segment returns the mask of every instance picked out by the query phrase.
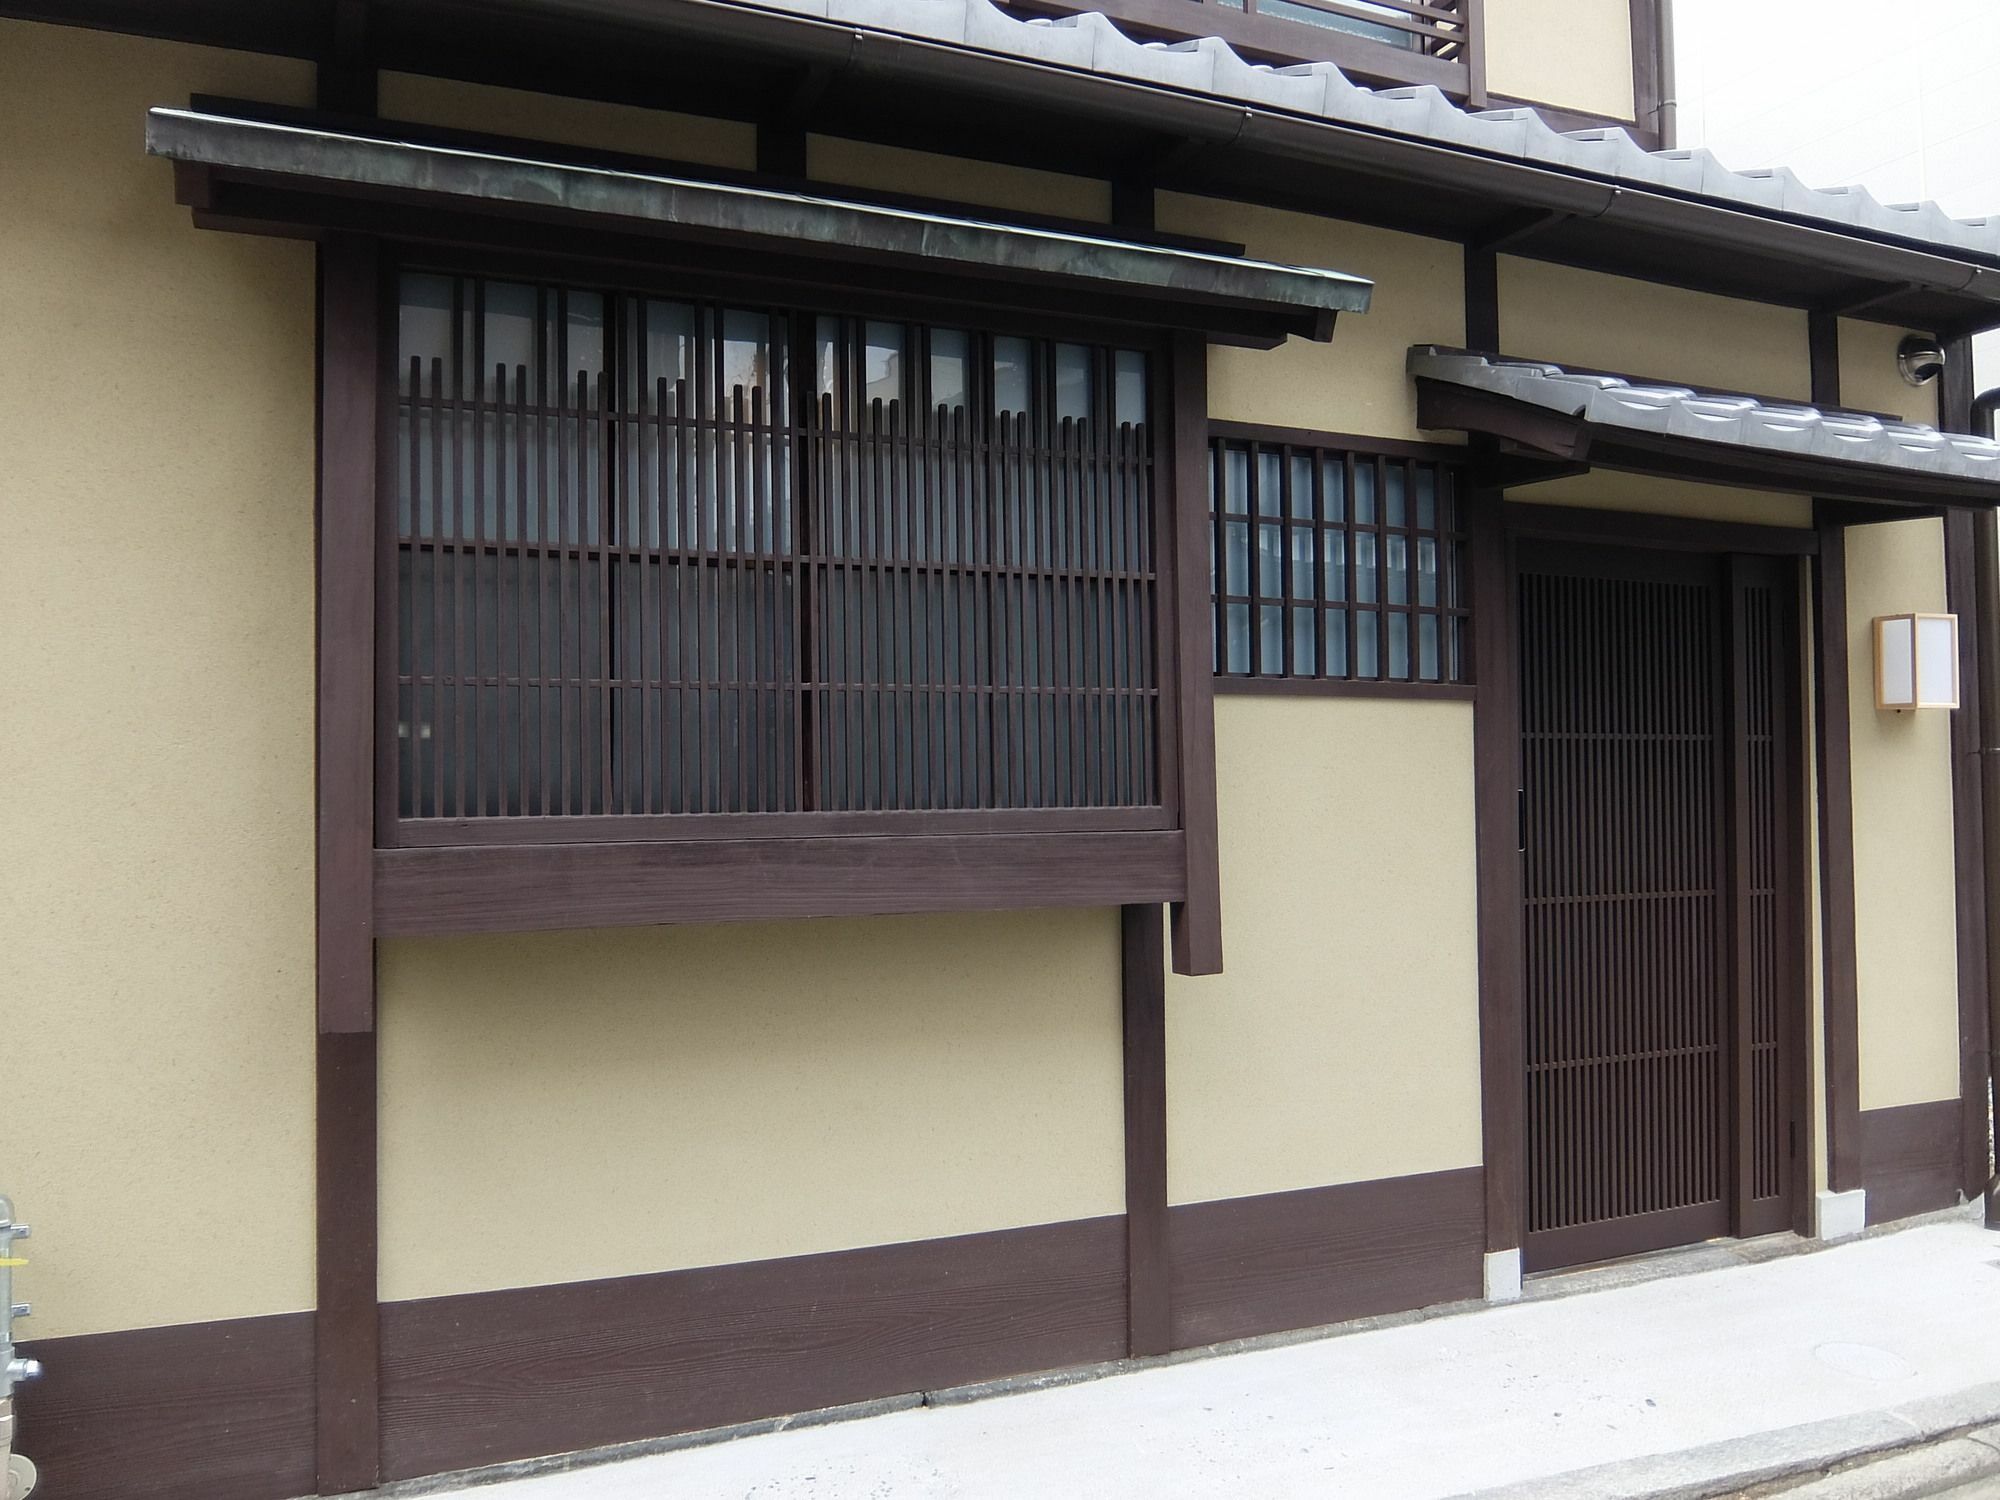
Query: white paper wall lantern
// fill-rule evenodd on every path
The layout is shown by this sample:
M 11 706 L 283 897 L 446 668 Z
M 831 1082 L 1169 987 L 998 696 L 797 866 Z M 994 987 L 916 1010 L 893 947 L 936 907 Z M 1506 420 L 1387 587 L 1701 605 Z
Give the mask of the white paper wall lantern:
M 1958 621 L 1956 615 L 1918 613 L 1878 617 L 1873 621 L 1877 699 L 1877 709 L 1901 711 L 1938 708 L 1955 710 L 1960 704 Z

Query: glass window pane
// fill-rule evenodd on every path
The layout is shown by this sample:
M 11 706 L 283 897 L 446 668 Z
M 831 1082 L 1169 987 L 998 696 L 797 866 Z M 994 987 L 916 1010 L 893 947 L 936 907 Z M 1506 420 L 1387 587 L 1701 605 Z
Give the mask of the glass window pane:
M 1343 531 L 1329 529 L 1323 533 L 1323 550 L 1325 562 L 1326 597 L 1329 602 L 1344 602 L 1347 596 L 1346 535 Z
M 934 411 L 938 408 L 957 409 L 967 406 L 970 380 L 970 337 L 962 331 L 939 329 L 930 332 L 930 348 L 928 407 Z
M 1257 669 L 1260 673 L 1270 675 L 1282 674 L 1284 670 L 1284 611 L 1281 606 L 1267 605 L 1259 609 L 1259 652 Z
M 1354 580 L 1356 601 L 1365 604 L 1378 603 L 1378 578 L 1376 552 L 1376 537 L 1368 532 L 1354 535 Z
M 420 359 L 422 388 L 428 394 L 434 361 L 444 361 L 445 390 L 451 389 L 453 280 L 449 277 L 406 273 L 401 279 L 399 315 L 399 391 L 410 395 L 409 370 L 412 358 Z
M 1347 644 L 1347 611 L 1343 609 L 1331 609 L 1324 613 L 1325 672 L 1328 677 L 1343 678 L 1349 675 Z
M 1251 647 L 1249 623 L 1249 606 L 1245 604 L 1232 604 L 1225 608 L 1226 636 L 1226 671 L 1236 674 L 1247 674 L 1251 669 Z
M 1388 594 L 1388 602 L 1398 604 L 1409 603 L 1408 542 L 1405 536 L 1392 534 L 1384 539 Z
M 1417 544 L 1417 568 L 1418 602 L 1426 606 L 1434 606 L 1438 603 L 1437 544 L 1433 538 L 1421 537 Z
M 535 340 L 538 318 L 537 292 L 533 286 L 517 283 L 487 282 L 483 294 L 483 348 L 480 355 L 479 388 L 486 399 L 501 399 L 502 391 L 496 387 L 495 372 L 504 366 L 507 391 L 515 388 L 518 372 L 531 371 L 535 365 Z
M 1147 421 L 1146 357 L 1141 351 L 1119 350 L 1114 353 L 1114 421 L 1120 425 L 1140 425 Z
M 1314 466 L 1310 457 L 1302 454 L 1295 454 L 1290 463 L 1290 515 L 1300 520 L 1311 520 L 1314 515 Z
M 1267 598 L 1283 597 L 1286 565 L 1283 543 L 1282 527 L 1273 523 L 1259 526 L 1258 593 Z
M 1030 344 L 1025 338 L 997 337 L 993 341 L 993 396 L 995 412 L 1024 415 L 1028 412 L 1031 385 Z
M 1365 680 L 1379 676 L 1377 660 L 1377 614 L 1371 610 L 1356 610 L 1354 616 L 1355 630 L 1354 675 Z
M 1357 459 L 1354 470 L 1354 492 L 1353 501 L 1354 519 L 1357 524 L 1372 525 L 1376 520 L 1376 471 L 1374 461 L 1365 459 Z
M 1257 510 L 1262 515 L 1275 516 L 1282 513 L 1283 491 L 1283 474 L 1281 453 L 1270 449 L 1259 449 L 1258 454 L 1257 477 Z
M 878 401 L 885 407 L 903 400 L 905 388 L 905 329 L 900 324 L 872 321 L 865 324 L 863 353 L 864 399 L 871 409 Z
M 1326 457 L 1321 460 L 1320 469 L 1322 488 L 1322 519 L 1329 522 L 1340 522 L 1346 520 L 1346 470 L 1344 461 L 1338 457 Z
M 1056 344 L 1055 349 L 1056 413 L 1058 420 L 1085 421 L 1092 414 L 1092 367 L 1091 350 L 1086 346 L 1074 344 Z
M 1315 571 L 1314 532 L 1308 528 L 1293 527 L 1290 534 L 1290 548 L 1292 576 L 1291 591 L 1293 597 L 1301 599 L 1314 599 L 1317 595 Z
M 1224 592 L 1233 595 L 1244 595 L 1250 592 L 1249 527 L 1247 522 L 1233 521 L 1225 524 L 1225 541 Z
M 1239 447 L 1229 447 L 1224 450 L 1224 511 L 1233 514 L 1247 514 L 1249 506 L 1249 458 L 1247 450 Z
M 1438 616 L 1426 614 L 1419 617 L 1419 676 L 1425 681 L 1436 681 L 1440 679 L 1440 649 Z
M 1405 614 L 1390 614 L 1385 617 L 1388 637 L 1388 677 L 1397 680 L 1407 680 L 1410 674 L 1409 616 Z
M 1386 524 L 1397 527 L 1408 526 L 1406 497 L 1407 491 L 1407 474 L 1403 464 L 1392 461 L 1385 465 L 1384 478 L 1386 487 L 1385 494 Z
M 1420 529 L 1437 530 L 1436 470 L 1430 465 L 1418 465 L 1415 471 L 1417 502 L 1417 524 Z
M 1308 607 L 1292 609 L 1292 640 L 1293 660 L 1292 669 L 1295 675 L 1308 676 L 1317 674 L 1317 610 Z

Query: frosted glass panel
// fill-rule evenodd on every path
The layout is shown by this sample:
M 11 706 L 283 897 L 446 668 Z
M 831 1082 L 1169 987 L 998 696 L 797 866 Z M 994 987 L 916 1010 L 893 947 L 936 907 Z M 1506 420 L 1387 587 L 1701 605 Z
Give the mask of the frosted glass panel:
M 1926 705 L 1957 706 L 1959 695 L 1957 675 L 1957 621 L 1948 615 L 1918 618 L 1916 644 L 1918 701 Z
M 1912 638 L 1913 621 L 1907 617 L 1894 617 L 1878 621 L 1880 670 L 1881 678 L 1878 687 L 1879 702 L 1885 707 L 1912 707 L 1915 702 L 1914 657 Z

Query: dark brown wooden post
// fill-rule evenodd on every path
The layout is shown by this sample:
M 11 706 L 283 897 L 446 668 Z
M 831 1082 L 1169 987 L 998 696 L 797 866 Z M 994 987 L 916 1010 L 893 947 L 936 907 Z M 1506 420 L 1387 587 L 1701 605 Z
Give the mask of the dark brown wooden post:
M 1503 526 L 1501 491 L 1481 488 L 1466 495 L 1464 521 L 1470 558 L 1475 683 L 1475 811 L 1483 1149 L 1488 1252 L 1516 1250 L 1524 1243 L 1525 1061 L 1523 1023 L 1520 713 L 1511 545 Z
M 321 245 L 319 256 L 319 478 L 317 506 L 317 989 L 319 1026 L 316 1128 L 317 1223 L 316 1316 L 317 1459 L 320 1490 L 331 1493 L 372 1487 L 378 1479 L 376 1221 L 377 1213 L 375 992 L 372 872 L 374 807 L 375 500 L 380 261 L 372 240 L 335 236 Z
M 1187 899 L 1173 908 L 1174 970 L 1187 976 L 1222 972 L 1222 958 L 1213 701 L 1213 652 L 1209 573 L 1208 425 L 1205 339 L 1182 332 L 1174 336 L 1171 365 L 1171 429 L 1164 439 L 1171 452 L 1170 488 L 1164 493 L 1173 515 L 1176 705 L 1187 868 Z
M 1129 1351 L 1134 1357 L 1167 1353 L 1172 1347 L 1168 1251 L 1165 1020 L 1165 936 L 1161 908 L 1154 904 L 1121 907 L 1126 1207 L 1127 1220 Z
M 1951 719 L 1959 1013 L 1961 1053 L 1961 1189 L 1969 1199 L 1983 1195 L 1986 1185 L 1990 1120 L 1987 1109 L 1989 1066 L 1988 949 L 1984 796 L 1980 751 L 1982 712 L 1982 658 L 1988 647 L 1976 589 L 1976 523 L 1969 511 L 1952 509 L 1945 519 L 1947 608 L 1960 617 L 1961 705 Z M 1974 374 L 1970 339 L 1960 337 L 1947 342 L 1939 395 L 1939 425 L 1947 431 L 1973 432 Z
M 1863 1186 L 1859 1099 L 1858 982 L 1855 930 L 1856 920 L 1845 532 L 1824 502 L 1816 502 L 1820 545 L 1814 561 L 1814 658 L 1820 869 L 1828 1179 L 1832 1191 L 1848 1191 Z M 1816 312 L 1809 315 L 1809 353 L 1813 400 L 1824 407 L 1841 401 L 1837 316 Z

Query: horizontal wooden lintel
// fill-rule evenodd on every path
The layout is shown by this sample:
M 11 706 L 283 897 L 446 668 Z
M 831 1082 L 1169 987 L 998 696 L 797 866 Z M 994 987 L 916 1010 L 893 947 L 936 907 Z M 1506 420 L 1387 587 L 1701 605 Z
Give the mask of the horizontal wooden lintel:
M 1166 903 L 1186 898 L 1185 836 L 1177 831 L 876 836 L 380 849 L 375 856 L 375 931 L 379 937 L 938 912 Z

